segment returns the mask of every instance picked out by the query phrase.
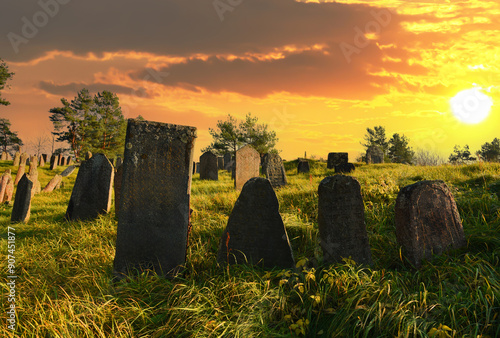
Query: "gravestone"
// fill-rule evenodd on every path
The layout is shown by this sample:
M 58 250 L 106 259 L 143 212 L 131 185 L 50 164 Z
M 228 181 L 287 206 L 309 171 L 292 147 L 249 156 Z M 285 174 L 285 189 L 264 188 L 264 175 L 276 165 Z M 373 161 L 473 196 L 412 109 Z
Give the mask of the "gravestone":
M 218 168 L 220 170 L 224 170 L 224 158 L 222 156 L 218 156 L 217 158 Z
M 41 154 L 41 155 L 43 158 L 43 162 L 46 163 L 47 163 L 48 157 L 48 155 L 46 154 Z
M 193 167 L 192 174 L 194 175 L 196 172 L 196 162 L 193 161 Z
M 348 153 L 344 152 L 333 152 L 328 154 L 327 167 L 328 169 L 332 169 L 336 167 L 337 166 L 343 165 L 348 163 Z
M 104 154 L 95 154 L 92 158 L 82 163 L 79 169 L 68 206 L 65 217 L 68 220 L 81 220 L 97 218 L 99 214 L 108 213 L 111 206 L 112 186 L 114 171 L 112 165 Z
M 200 180 L 218 180 L 218 163 L 217 156 L 211 152 L 206 152 L 200 156 Z
M 70 156 L 69 155 L 66 159 L 66 165 L 72 165 L 73 161 L 72 162 L 72 157 Z
M 433 254 L 440 254 L 450 249 L 457 249 L 466 245 L 461 219 L 453 195 L 443 181 L 421 181 L 402 188 L 397 196 L 395 208 L 396 237 L 398 244 L 402 246 L 405 255 L 416 268 L 420 268 L 423 259 L 431 260 Z
M 384 153 L 382 149 L 380 147 L 373 145 L 368 148 L 366 152 L 366 163 L 369 164 L 373 164 L 384 163 Z
M 74 171 L 76 167 L 74 165 L 70 165 L 72 166 L 68 166 L 60 175 L 63 177 L 66 177 L 72 174 Z
M 366 230 L 364 214 L 364 206 L 361 194 L 361 190 L 359 182 L 351 176 L 339 175 L 327 177 L 321 181 L 318 190 L 318 223 L 320 238 L 320 242 L 323 252 L 325 263 L 333 263 L 342 262 L 343 258 L 351 258 L 354 262 L 370 265 L 372 264 L 370 247 Z
M 62 153 L 61 152 L 58 156 L 57 163 L 58 166 L 62 166 L 66 164 L 65 163 L 64 157 Z
M 58 167 L 57 162 L 57 155 L 53 154 L 50 159 L 50 170 L 53 170 Z
M 118 218 L 119 210 L 120 198 L 122 181 L 123 173 L 123 165 L 119 165 L 121 166 L 116 167 L 114 178 L 114 183 L 113 185 L 114 189 L 114 193 L 115 213 L 115 217 Z
M 285 170 L 282 159 L 278 154 L 269 153 L 264 156 L 263 165 L 263 171 L 267 178 L 270 182 L 273 187 L 278 187 L 283 186 L 287 184 L 287 179 Z
M 353 163 L 346 163 L 338 165 L 337 165 L 333 168 L 335 168 L 335 173 L 350 173 L 354 171 L 355 169 L 355 167 Z
M 11 170 L 7 169 L 1 177 L 0 180 L 0 203 L 2 204 L 7 203 L 7 205 L 11 201 L 14 189 L 14 183 L 11 174 Z
M 293 268 L 295 265 L 292 251 L 284 224 L 279 213 L 279 203 L 269 180 L 258 177 L 249 179 L 244 185 L 240 194 L 229 217 L 227 226 L 220 240 L 217 259 L 218 263 L 239 264 L 249 263 L 256 265 L 261 265 L 267 268 L 277 267 L 282 268 Z
M 260 158 L 259 154 L 251 145 L 246 145 L 236 151 L 235 170 L 235 186 L 236 190 L 241 190 L 244 184 L 251 178 L 259 176 Z
M 43 190 L 42 188 L 42 192 L 51 192 L 56 189 L 59 189 L 60 186 L 62 181 L 62 176 L 60 175 L 55 175 L 44 188 Z
M 17 174 L 15 179 L 14 184 L 17 185 L 20 180 L 25 173 L 25 169 L 27 160 L 29 157 L 29 155 L 25 153 L 22 153 L 20 156 L 20 160 Z
M 196 173 L 200 173 L 201 167 L 200 166 L 200 162 L 196 162 Z
M 31 156 L 30 160 L 28 178 L 33 182 L 32 195 L 33 196 L 36 194 L 40 193 L 41 189 L 41 184 L 38 178 L 38 167 L 37 156 Z
M 39 158 L 39 167 L 43 167 L 45 164 L 44 156 L 42 155 L 40 155 Z
M 33 184 L 28 178 L 25 173 L 20 180 L 17 187 L 11 218 L 12 223 L 22 222 L 27 223 L 30 217 L 31 199 L 31 192 Z
M 307 160 L 299 160 L 298 163 L 297 168 L 297 172 L 300 173 L 308 173 L 310 172 L 310 168 L 309 163 Z
M 128 119 L 123 166 L 123 173 L 120 197 L 117 232 L 116 251 L 114 262 L 114 276 L 119 279 L 136 271 L 151 270 L 162 276 L 170 277 L 176 274 L 185 263 L 188 232 L 190 217 L 190 197 L 194 144 L 197 128 L 156 122 Z
M 232 172 L 233 164 L 234 161 L 232 159 L 231 153 L 226 153 L 223 158 L 224 160 L 224 170 L 229 171 L 227 172 Z
M 19 166 L 20 162 L 20 157 L 21 155 L 19 151 L 17 151 L 14 156 L 13 165 L 14 167 Z
M 6 161 L 10 160 L 10 158 L 9 154 L 5 151 L 3 152 L 2 153 L 1 159 L 2 161 Z

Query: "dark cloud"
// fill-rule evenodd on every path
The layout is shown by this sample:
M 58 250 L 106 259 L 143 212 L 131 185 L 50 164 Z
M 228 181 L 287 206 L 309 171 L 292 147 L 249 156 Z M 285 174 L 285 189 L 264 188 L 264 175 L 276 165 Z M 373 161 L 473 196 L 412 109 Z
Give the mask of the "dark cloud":
M 80 90 L 84 88 L 88 89 L 91 93 L 95 93 L 105 91 L 105 90 L 110 91 L 118 95 L 119 94 L 135 95 L 142 98 L 148 98 L 153 97 L 148 94 L 144 88 L 131 88 L 125 86 L 101 83 L 74 83 L 61 84 L 61 85 L 46 81 L 39 81 L 38 88 L 50 94 L 57 95 L 66 96 L 67 98 L 71 98 L 77 94 Z

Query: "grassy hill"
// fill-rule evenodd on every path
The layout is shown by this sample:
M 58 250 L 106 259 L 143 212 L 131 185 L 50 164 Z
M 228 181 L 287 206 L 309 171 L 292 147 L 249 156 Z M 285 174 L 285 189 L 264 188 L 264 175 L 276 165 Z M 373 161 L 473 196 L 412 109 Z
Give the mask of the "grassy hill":
M 297 174 L 293 161 L 286 164 L 289 185 L 277 191 L 280 209 L 291 242 L 298 267 L 295 271 L 265 270 L 244 266 L 218 267 L 216 261 L 218 242 L 238 195 L 228 173 L 219 171 L 219 181 L 200 181 L 197 173 L 193 179 L 191 206 L 193 210 L 192 229 L 184 274 L 173 280 L 142 276 L 131 282 L 111 283 L 117 224 L 112 211 L 96 220 L 85 222 L 68 222 L 63 219 L 77 172 L 64 179 L 64 187 L 51 193 L 36 195 L 32 201 L 31 219 L 27 224 L 11 224 L 15 229 L 17 336 L 24 337 L 266 337 L 307 336 L 311 337 L 352 336 L 375 337 L 387 336 L 484 337 L 500 337 L 500 165 L 482 163 L 466 166 L 419 167 L 393 164 L 373 165 L 358 165 L 353 175 L 361 182 L 367 228 L 374 264 L 371 269 L 348 260 L 338 265 L 324 266 L 318 243 L 317 208 L 317 190 L 320 180 L 334 173 L 325 164 L 312 161 L 310 174 Z M 405 261 L 396 242 L 394 222 L 394 205 L 399 188 L 424 179 L 440 179 L 446 182 L 454 194 L 462 219 L 468 247 L 435 258 L 416 271 Z M 0 207 L 1 240 L 0 252 L 2 272 L 7 270 L 7 235 L 12 205 Z M 42 187 L 64 166 L 51 173 L 47 165 L 39 170 Z M 12 334 L 2 319 L 0 336 L 7 337 Z M 9 290 L 5 278 L 1 282 L 4 305 Z M 0 173 L 11 167 L 12 161 L 0 162 Z

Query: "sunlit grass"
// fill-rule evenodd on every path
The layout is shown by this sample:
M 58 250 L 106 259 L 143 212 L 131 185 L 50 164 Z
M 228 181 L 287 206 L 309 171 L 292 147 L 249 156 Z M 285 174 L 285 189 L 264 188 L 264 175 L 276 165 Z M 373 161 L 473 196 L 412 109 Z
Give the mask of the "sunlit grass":
M 323 163 L 311 162 L 311 174 L 296 174 L 296 163 L 288 162 L 287 167 L 289 185 L 277 190 L 280 210 L 299 266 L 294 271 L 266 270 L 244 266 L 219 267 L 216 262 L 219 240 L 238 195 L 227 172 L 219 171 L 219 181 L 199 181 L 199 175 L 194 175 L 191 194 L 192 228 L 184 273 L 173 281 L 144 275 L 129 282 L 111 283 L 117 224 L 112 212 L 93 221 L 69 222 L 63 219 L 77 172 L 64 179 L 64 187 L 51 193 L 37 195 L 33 198 L 31 220 L 26 224 L 16 224 L 17 324 L 17 337 L 220 337 L 361 336 L 366 337 L 423 336 L 436 332 L 458 337 L 500 337 L 500 258 L 500 203 L 496 185 L 500 180 L 500 164 L 477 164 L 466 166 L 417 167 L 391 164 L 358 166 L 352 175 L 360 181 L 365 205 L 365 218 L 374 264 L 372 268 L 357 265 L 350 260 L 331 266 L 324 266 L 318 243 L 317 214 L 317 188 L 323 178 L 334 173 Z M 463 223 L 468 247 L 435 258 L 432 262 L 425 262 L 419 271 L 413 270 L 400 255 L 394 232 L 394 205 L 399 188 L 426 179 L 442 179 L 452 189 Z M 3 226 L 0 246 L 1 268 L 6 271 L 7 240 L 6 228 L 10 223 L 11 206 L 2 205 L 0 209 L 0 221 Z M 50 172 L 47 165 L 39 170 L 42 187 L 65 167 Z M 0 336 L 11 336 L 6 323 L 2 321 Z M 7 294 L 7 286 L 2 279 L 2 294 Z M 2 173 L 10 162 L 0 163 Z

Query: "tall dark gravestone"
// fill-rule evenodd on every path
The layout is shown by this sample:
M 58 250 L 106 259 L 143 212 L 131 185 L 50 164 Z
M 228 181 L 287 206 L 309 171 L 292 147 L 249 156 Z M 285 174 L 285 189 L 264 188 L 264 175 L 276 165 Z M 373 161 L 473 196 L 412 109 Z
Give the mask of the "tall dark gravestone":
M 43 155 L 40 155 L 38 159 L 39 159 L 39 167 L 41 167 L 45 166 L 45 160 Z
M 299 160 L 298 163 L 297 168 L 297 172 L 300 173 L 309 173 L 310 171 L 310 166 L 308 161 L 306 160 Z
M 24 174 L 18 183 L 14 201 L 11 217 L 11 222 L 14 223 L 18 222 L 22 222 L 27 223 L 30 217 L 31 199 L 32 195 L 31 192 L 33 184 L 28 178 L 26 174 Z
M 108 213 L 111 207 L 112 187 L 114 172 L 112 165 L 104 154 L 96 154 L 91 158 L 83 162 L 79 169 L 69 202 L 65 217 L 69 220 L 81 220 L 97 218 L 99 214 Z
M 169 277 L 175 275 L 185 262 L 190 210 L 190 196 L 194 145 L 197 128 L 163 123 L 129 119 L 126 136 L 117 230 L 116 254 L 114 260 L 114 275 L 119 279 L 138 271 L 152 270 L 160 275 Z
M 50 170 L 53 170 L 58 167 L 57 162 L 58 158 L 57 155 L 53 154 L 52 155 L 50 159 Z
M 259 176 L 260 160 L 260 155 L 251 145 L 246 145 L 236 151 L 235 172 L 235 186 L 236 190 L 241 190 L 244 184 L 251 178 Z
M 224 158 L 222 156 L 218 156 L 220 157 L 217 157 L 218 169 L 220 170 L 224 170 Z
M 200 180 L 218 180 L 218 160 L 216 155 L 211 152 L 206 152 L 200 156 Z
M 333 263 L 342 262 L 343 258 L 350 258 L 359 263 L 371 265 L 372 263 L 370 247 L 366 230 L 364 215 L 364 206 L 361 194 L 361 190 L 359 182 L 350 176 L 340 175 L 336 175 L 327 177 L 321 181 L 318 191 L 318 224 L 320 237 L 325 263 Z
M 420 268 L 423 259 L 431 260 L 433 254 L 440 254 L 450 249 L 456 249 L 465 246 L 466 242 L 460 216 L 453 195 L 443 181 L 421 181 L 401 189 L 396 200 L 395 211 L 396 237 L 398 244 L 402 246 L 404 254 L 416 268 Z
M 229 218 L 227 226 L 220 240 L 217 259 L 219 263 L 240 264 L 248 263 L 268 267 L 291 268 L 295 266 L 293 254 L 282 218 L 279 213 L 279 203 L 269 180 L 262 178 L 256 177 L 248 180 L 245 184 L 236 202 Z
M 337 166 L 343 165 L 348 163 L 348 153 L 342 152 L 333 152 L 328 154 L 327 167 L 328 169 L 332 169 L 336 167 Z
M 263 171 L 267 178 L 270 182 L 273 187 L 278 187 L 283 186 L 287 184 L 287 179 L 285 170 L 282 159 L 278 154 L 269 153 L 264 156 L 263 163 Z

